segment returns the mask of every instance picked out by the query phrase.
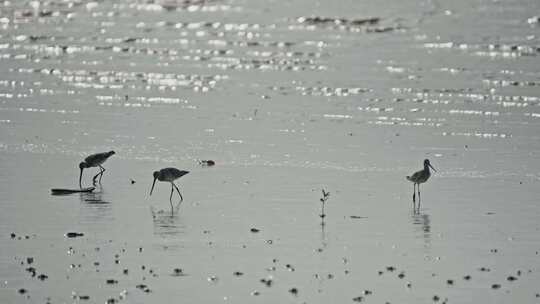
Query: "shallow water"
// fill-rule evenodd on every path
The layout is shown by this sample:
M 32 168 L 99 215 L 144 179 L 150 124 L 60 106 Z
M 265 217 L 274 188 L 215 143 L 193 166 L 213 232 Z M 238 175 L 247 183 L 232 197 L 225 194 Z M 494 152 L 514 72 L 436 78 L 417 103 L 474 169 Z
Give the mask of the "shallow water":
M 0 2 L 0 234 L 3 239 L 0 254 L 0 303 L 105 302 L 111 300 L 138 303 L 177 301 L 249 303 L 410 302 L 444 302 L 537 303 L 539 296 L 539 244 L 540 122 L 539 17 L 538 1 L 377 1 L 322 1 L 126 1 L 105 2 L 71 1 Z M 87 154 L 115 149 L 116 153 L 107 163 L 102 185 L 92 194 L 50 196 L 50 188 L 77 188 L 78 164 Z M 177 182 L 185 199 L 178 214 L 170 215 L 169 186 L 159 182 L 150 198 L 151 172 L 170 165 L 191 172 Z M 438 170 L 422 188 L 420 213 L 413 213 L 411 186 L 404 176 L 420 169 L 424 157 Z M 321 190 L 329 191 L 324 227 L 319 216 Z M 198 160 L 215 160 L 216 166 L 202 168 Z M 87 186 L 96 170 L 88 169 L 84 176 Z M 84 233 L 82 237 L 66 238 L 68 232 Z

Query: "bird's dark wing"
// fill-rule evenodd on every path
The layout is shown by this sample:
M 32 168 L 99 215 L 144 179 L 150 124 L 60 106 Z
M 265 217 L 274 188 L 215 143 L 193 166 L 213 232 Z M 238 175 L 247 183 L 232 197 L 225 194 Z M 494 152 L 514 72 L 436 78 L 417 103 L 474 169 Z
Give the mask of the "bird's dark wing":
M 409 179 L 414 181 L 415 180 L 419 179 L 422 174 L 422 171 L 419 171 L 415 172 L 412 176 L 411 175 Z
M 103 153 L 95 153 L 97 154 L 88 155 L 90 156 L 86 157 L 84 161 L 89 164 L 97 163 L 95 162 L 103 158 Z

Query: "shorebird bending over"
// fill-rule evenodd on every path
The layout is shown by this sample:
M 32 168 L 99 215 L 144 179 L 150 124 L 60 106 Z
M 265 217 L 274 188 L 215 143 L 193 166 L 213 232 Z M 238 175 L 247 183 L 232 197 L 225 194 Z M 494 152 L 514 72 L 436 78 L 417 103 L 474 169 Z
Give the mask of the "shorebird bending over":
M 171 212 L 175 211 L 174 210 L 172 200 L 172 196 L 175 188 L 180 196 L 180 200 L 177 206 L 183 201 L 183 198 L 178 187 L 174 183 L 175 180 L 189 173 L 189 171 L 185 171 L 174 168 L 165 168 L 158 171 L 154 171 L 153 174 L 154 179 L 150 193 L 151 196 L 152 194 L 156 180 L 167 182 L 171 182 L 171 192 L 170 196 Z
M 106 169 L 102 165 L 109 157 L 115 154 L 115 151 L 111 151 L 107 152 L 93 154 L 85 158 L 84 161 L 79 164 L 80 171 L 79 184 L 82 189 L 82 176 L 84 168 L 99 167 L 100 172 L 93 177 L 93 184 L 96 185 L 96 179 L 99 175 L 99 181 L 101 184 L 101 178 Z
M 425 158 L 424 163 L 424 169 L 416 172 L 410 176 L 405 177 L 410 181 L 414 183 L 413 190 L 413 203 L 415 203 L 416 187 L 417 184 L 418 186 L 418 190 L 419 208 L 420 206 L 420 183 L 424 183 L 428 180 L 431 175 L 430 170 L 430 168 L 434 170 L 436 173 L 436 171 L 431 165 L 429 160 Z

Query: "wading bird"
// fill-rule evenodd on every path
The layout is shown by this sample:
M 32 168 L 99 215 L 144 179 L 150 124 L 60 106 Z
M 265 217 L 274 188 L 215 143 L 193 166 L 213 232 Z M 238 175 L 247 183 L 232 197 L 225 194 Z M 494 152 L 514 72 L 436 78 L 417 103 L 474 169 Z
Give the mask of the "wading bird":
M 420 183 L 424 183 L 428 180 L 431 175 L 430 170 L 430 168 L 434 170 L 436 173 L 436 170 L 431 165 L 429 160 L 425 158 L 424 163 L 424 169 L 416 172 L 410 176 L 406 176 L 407 180 L 408 180 L 414 183 L 413 190 L 413 203 L 415 203 L 416 189 L 416 185 L 418 185 L 418 197 L 419 205 L 418 209 L 420 206 Z
M 165 168 L 158 171 L 154 171 L 153 174 L 154 179 L 150 193 L 152 195 L 156 180 L 167 182 L 171 182 L 171 192 L 170 196 L 171 212 L 175 211 L 174 210 L 172 200 L 172 196 L 175 188 L 180 196 L 180 200 L 177 206 L 183 201 L 183 198 L 178 187 L 174 183 L 175 180 L 189 173 L 189 171 L 185 171 L 174 168 Z
M 99 167 L 100 172 L 93 177 L 93 184 L 96 185 L 96 179 L 99 175 L 99 181 L 101 184 L 101 179 L 103 174 L 105 170 L 102 165 L 109 157 L 115 154 L 114 150 L 113 151 L 106 152 L 93 154 L 85 158 L 84 161 L 79 164 L 80 171 L 79 184 L 80 188 L 82 188 L 82 176 L 84 168 Z

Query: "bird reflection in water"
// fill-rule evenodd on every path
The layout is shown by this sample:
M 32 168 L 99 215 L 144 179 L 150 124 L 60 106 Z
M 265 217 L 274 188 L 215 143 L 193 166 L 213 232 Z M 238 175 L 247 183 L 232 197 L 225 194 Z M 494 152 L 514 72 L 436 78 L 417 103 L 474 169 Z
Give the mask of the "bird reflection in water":
M 165 238 L 177 236 L 185 231 L 185 225 L 181 223 L 180 216 L 181 215 L 172 213 L 162 210 L 156 210 L 151 207 L 150 210 L 153 218 L 154 234 Z
M 103 195 L 104 193 L 102 188 L 100 191 L 96 192 L 86 192 L 80 193 L 80 200 L 82 203 L 89 204 L 110 204 L 110 202 L 106 201 L 103 200 Z
M 431 222 L 430 215 L 425 213 L 422 214 L 414 212 L 412 215 L 412 221 L 415 228 L 415 233 L 416 233 L 424 239 L 425 247 L 427 248 L 431 247 Z
M 112 223 L 115 219 L 113 215 L 113 204 L 109 201 L 106 200 L 108 195 L 101 188 L 100 191 L 95 192 L 79 193 L 79 199 L 83 208 L 80 209 L 80 222 L 85 223 L 93 227 L 99 227 L 103 228 L 108 226 L 104 223 Z
M 328 243 L 326 232 L 326 225 L 320 225 L 321 229 L 321 247 L 317 250 L 320 252 L 322 252 L 327 247 Z

